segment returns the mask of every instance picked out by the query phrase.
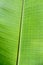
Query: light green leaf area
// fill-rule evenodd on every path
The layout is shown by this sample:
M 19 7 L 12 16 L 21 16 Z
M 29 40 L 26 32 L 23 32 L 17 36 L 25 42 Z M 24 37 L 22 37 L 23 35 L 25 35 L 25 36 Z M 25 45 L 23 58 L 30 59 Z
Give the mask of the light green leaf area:
M 21 38 L 21 42 L 20 45 L 21 43 L 20 50 L 21 48 L 20 53 L 20 58 L 19 62 L 20 60 L 19 65 L 43 65 L 43 0 L 25 0 L 24 5 L 24 13 L 23 22 L 23 26 Z
M 18 44 L 19 33 L 20 25 L 21 9 L 22 5 L 22 0 L 0 0 L 0 65 L 16 65 L 17 56 Z

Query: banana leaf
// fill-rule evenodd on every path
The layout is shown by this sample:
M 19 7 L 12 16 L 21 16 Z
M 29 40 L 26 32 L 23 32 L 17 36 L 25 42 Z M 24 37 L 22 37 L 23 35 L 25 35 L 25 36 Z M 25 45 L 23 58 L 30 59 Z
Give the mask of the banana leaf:
M 21 36 L 20 47 L 19 60 L 19 65 L 43 65 L 43 0 L 25 0 L 24 3 L 24 10 L 23 21 L 21 22 L 23 22 Z
M 21 12 L 22 4 L 22 0 L 0 0 L 0 65 L 16 65 L 17 58 L 18 44 L 19 34 L 20 28 L 20 24 Z
M 43 1 L 41 0 L 0 0 L 0 65 L 43 65 Z

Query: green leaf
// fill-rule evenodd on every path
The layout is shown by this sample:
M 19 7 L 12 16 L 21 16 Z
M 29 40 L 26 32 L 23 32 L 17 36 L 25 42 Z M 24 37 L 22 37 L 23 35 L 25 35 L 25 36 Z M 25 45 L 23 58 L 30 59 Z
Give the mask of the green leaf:
M 42 65 L 43 63 L 43 1 L 41 0 L 0 0 L 0 65 Z
M 21 11 L 22 5 L 22 1 L 18 0 L 0 0 L 0 65 L 16 65 L 17 56 L 18 46 L 19 33 L 20 29 L 20 25 Z
M 20 52 L 19 59 L 20 57 L 19 61 L 19 65 L 43 65 L 43 1 L 41 0 L 25 0 L 24 5 L 24 10 L 23 23 L 23 27 L 21 35 L 21 39 L 20 48 Z

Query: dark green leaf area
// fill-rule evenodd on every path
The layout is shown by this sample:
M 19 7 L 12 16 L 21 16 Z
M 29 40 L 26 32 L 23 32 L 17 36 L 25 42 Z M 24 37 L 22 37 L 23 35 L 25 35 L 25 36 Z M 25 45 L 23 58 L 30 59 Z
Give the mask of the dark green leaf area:
M 8 60 L 4 55 L 0 54 L 0 65 L 12 65 L 10 61 L 9 62 L 9 58 Z

